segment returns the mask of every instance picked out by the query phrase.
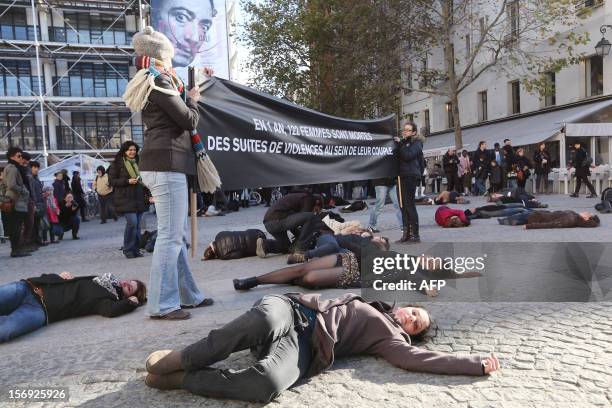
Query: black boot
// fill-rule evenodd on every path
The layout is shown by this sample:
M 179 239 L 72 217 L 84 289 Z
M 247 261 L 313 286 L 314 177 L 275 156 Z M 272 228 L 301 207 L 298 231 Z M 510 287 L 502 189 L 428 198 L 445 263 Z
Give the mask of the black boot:
M 252 278 L 240 279 L 234 279 L 233 282 L 234 289 L 240 291 L 248 290 L 257 286 L 258 282 L 256 277 L 250 277 Z
M 408 241 L 405 243 L 410 244 L 419 243 L 421 242 L 419 234 L 419 225 L 417 224 L 412 224 L 410 227 L 410 232 Z
M 404 228 L 402 236 L 400 239 L 400 240 L 394 242 L 397 243 L 402 244 L 407 242 L 408 241 L 410 237 L 409 232 L 409 228 Z

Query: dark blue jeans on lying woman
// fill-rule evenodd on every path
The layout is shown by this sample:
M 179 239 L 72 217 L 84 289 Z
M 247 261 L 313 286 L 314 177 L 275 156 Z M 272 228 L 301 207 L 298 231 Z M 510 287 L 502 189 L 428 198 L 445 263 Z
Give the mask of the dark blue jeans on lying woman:
M 38 329 L 44 326 L 46 322 L 46 316 L 43 307 L 26 282 L 20 281 L 13 282 L 0 286 L 0 343 L 6 342 L 14 338 Z
M 330 234 L 323 234 L 318 237 L 315 248 L 311 250 L 306 251 L 304 254 L 307 259 L 318 258 L 334 254 L 345 252 L 349 252 L 348 250 L 341 247 L 338 243 L 334 235 Z
M 527 224 L 528 220 L 528 217 L 531 212 L 529 210 L 528 212 L 524 212 L 517 214 L 504 218 L 499 218 L 498 220 L 499 224 L 503 225 L 507 225 L 514 226 L 523 225 Z

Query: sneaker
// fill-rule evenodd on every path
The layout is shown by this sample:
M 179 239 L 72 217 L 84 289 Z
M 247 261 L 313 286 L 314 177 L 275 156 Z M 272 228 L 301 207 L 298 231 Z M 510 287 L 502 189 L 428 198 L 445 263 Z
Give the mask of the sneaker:
M 262 238 L 258 238 L 256 244 L 256 255 L 261 258 L 265 258 L 267 254 L 265 246 L 265 240 Z
M 379 230 L 372 226 L 369 226 L 367 229 L 371 234 L 380 233 L 380 230 Z
M 290 264 L 303 263 L 307 261 L 304 254 L 302 253 L 293 253 L 288 256 L 287 260 L 287 264 Z
M 593 193 L 589 195 L 588 194 L 587 198 L 598 198 L 597 194 L 593 194 Z
M 578 197 L 578 194 L 574 193 L 572 194 L 570 194 L 569 197 L 576 198 Z
M 191 314 L 185 310 L 179 309 L 165 315 L 157 316 L 150 316 L 151 319 L 158 320 L 185 320 L 190 318 Z
M 214 304 L 214 300 L 211 298 L 205 298 L 203 301 L 196 305 L 181 305 L 181 308 L 184 309 L 188 309 L 204 307 L 213 305 Z

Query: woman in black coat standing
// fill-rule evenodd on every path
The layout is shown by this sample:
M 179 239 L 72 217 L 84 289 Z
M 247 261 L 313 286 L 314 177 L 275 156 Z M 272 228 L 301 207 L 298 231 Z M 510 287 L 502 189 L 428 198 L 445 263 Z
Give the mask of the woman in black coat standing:
M 548 194 L 548 176 L 550 172 L 551 166 L 551 158 L 545 142 L 541 142 L 539 146 L 537 151 L 534 152 L 533 161 L 535 166 L 536 180 L 536 192 Z
M 140 224 L 143 213 L 148 209 L 148 200 L 149 196 L 148 192 L 142 183 L 138 166 L 138 155 L 139 147 L 134 141 L 126 141 L 122 145 L 113 163 L 109 169 L 109 183 L 114 189 L 114 206 L 117 213 L 123 215 L 126 219 L 126 225 L 124 234 L 123 253 L 129 259 L 143 256 L 139 249 L 140 239 Z

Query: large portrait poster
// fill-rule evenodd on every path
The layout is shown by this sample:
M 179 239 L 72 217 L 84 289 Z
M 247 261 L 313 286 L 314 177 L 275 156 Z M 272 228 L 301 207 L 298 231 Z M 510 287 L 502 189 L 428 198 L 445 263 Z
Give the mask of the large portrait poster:
M 213 68 L 217 77 L 229 79 L 228 35 L 225 0 L 152 0 L 151 24 L 156 30 L 165 34 L 175 46 L 175 56 L 173 60 L 173 66 L 183 80 L 187 81 L 187 70 L 189 66 Z

